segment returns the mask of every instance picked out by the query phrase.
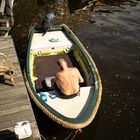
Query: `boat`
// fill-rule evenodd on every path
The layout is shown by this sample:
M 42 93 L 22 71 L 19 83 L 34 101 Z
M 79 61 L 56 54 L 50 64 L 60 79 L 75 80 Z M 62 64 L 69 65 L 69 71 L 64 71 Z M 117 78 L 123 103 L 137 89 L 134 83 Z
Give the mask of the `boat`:
M 94 61 L 80 41 L 67 25 L 63 24 L 59 25 L 52 25 L 46 33 L 42 28 L 37 27 L 33 27 L 29 34 L 27 53 L 26 59 L 25 74 L 25 81 L 29 94 L 31 98 L 40 109 L 49 117 L 54 121 L 66 128 L 73 129 L 79 129 L 83 128 L 87 126 L 92 122 L 96 115 L 101 101 L 102 89 L 102 85 L 100 76 L 97 68 Z M 69 67 L 77 67 L 81 74 L 84 79 L 84 83 L 80 83 L 80 95 L 70 99 L 64 99 L 60 97 L 58 92 L 52 87 L 51 82 L 54 81 L 56 72 L 58 72 L 59 68 L 56 61 L 60 58 L 64 58 L 67 62 Z M 42 97 L 42 93 L 46 95 L 46 101 Z

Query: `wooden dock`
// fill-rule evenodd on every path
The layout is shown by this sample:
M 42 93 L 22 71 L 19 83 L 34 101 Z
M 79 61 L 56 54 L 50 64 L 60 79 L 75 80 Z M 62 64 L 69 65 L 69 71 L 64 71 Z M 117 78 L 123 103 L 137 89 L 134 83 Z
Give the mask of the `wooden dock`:
M 32 137 L 28 139 L 35 140 L 41 140 L 38 128 L 34 115 L 30 101 L 27 91 L 25 87 L 24 80 L 22 74 L 17 56 L 14 45 L 13 40 L 10 36 L 6 37 L 0 37 L 0 53 L 4 53 L 12 62 L 14 71 L 14 78 L 16 85 L 17 86 L 11 86 L 2 82 L 0 82 L 0 140 L 15 140 L 16 138 L 14 130 L 14 128 L 17 122 L 26 121 L 26 120 L 30 122 L 31 127 L 32 131 Z

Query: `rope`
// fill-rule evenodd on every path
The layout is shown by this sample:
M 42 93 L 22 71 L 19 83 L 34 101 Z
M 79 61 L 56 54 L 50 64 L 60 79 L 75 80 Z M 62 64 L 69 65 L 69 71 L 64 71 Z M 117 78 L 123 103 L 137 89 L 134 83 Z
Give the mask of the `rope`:
M 72 136 L 72 137 L 70 140 L 74 140 L 74 139 L 79 131 L 79 133 L 82 133 L 82 129 L 77 129 L 75 132 L 73 131 L 64 139 L 67 140 Z M 74 133 L 73 137 L 72 135 Z
M 78 129 L 76 130 L 71 132 L 64 140 L 67 140 L 72 136 L 72 138 L 69 140 L 74 140 L 74 139 L 79 131 L 79 133 L 82 133 L 82 129 Z M 44 136 L 40 134 L 40 135 L 43 140 L 47 140 Z M 73 136 L 72 135 L 73 133 L 75 134 Z
M 72 138 L 71 140 L 75 140 L 74 139 L 76 136 L 78 132 L 82 133 L 82 129 L 77 129 L 75 132 L 75 133 Z
M 40 134 L 41 138 L 43 138 L 43 140 L 47 140 L 44 136 Z
M 72 131 L 64 140 L 68 140 L 72 134 L 74 132 Z

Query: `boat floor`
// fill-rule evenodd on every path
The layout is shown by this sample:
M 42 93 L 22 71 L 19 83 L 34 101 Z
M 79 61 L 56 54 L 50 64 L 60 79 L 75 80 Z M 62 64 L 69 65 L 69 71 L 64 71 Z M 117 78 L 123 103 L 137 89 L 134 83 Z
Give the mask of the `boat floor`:
M 73 56 L 69 53 L 69 54 L 54 55 L 46 56 L 40 56 L 35 58 L 34 67 L 34 71 L 35 75 L 38 79 L 35 82 L 35 87 L 37 91 L 38 92 L 42 91 L 46 91 L 50 89 L 47 89 L 45 82 L 45 78 L 48 77 L 55 76 L 55 75 L 59 70 L 60 72 L 60 69 L 58 65 L 57 66 L 57 61 L 61 58 L 65 59 L 68 64 L 69 67 L 74 66 L 72 67 L 77 67 L 80 71 L 79 66 L 77 62 Z

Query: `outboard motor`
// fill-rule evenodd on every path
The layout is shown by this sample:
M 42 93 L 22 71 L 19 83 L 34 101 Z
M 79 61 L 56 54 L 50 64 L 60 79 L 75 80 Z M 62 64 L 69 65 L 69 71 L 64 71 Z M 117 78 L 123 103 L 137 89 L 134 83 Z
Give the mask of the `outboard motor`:
M 55 13 L 53 12 L 49 13 L 48 14 L 44 16 L 42 26 L 43 24 L 43 27 L 45 31 L 43 35 L 45 35 L 45 33 L 49 30 L 52 25 L 54 25 L 56 17 Z

